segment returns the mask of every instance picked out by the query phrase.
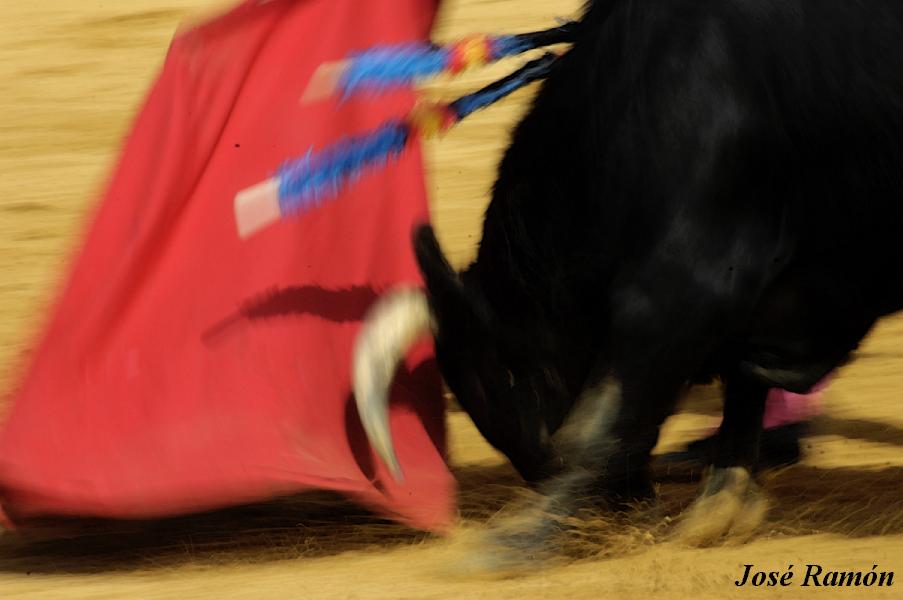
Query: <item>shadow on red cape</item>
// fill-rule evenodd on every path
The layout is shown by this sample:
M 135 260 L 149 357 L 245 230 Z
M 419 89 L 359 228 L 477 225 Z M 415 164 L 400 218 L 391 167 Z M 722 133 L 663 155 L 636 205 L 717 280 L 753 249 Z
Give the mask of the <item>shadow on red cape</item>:
M 420 155 L 416 147 L 389 168 L 368 175 L 343 196 L 298 219 L 282 222 L 243 242 L 236 234 L 232 204 L 234 193 L 273 174 L 282 161 L 405 113 L 413 103 L 412 93 L 302 106 L 298 101 L 315 67 L 359 47 L 428 37 L 436 7 L 434 0 L 255 0 L 176 36 L 161 74 L 138 117 L 42 337 L 12 398 L 12 409 L 0 432 L 0 500 L 10 522 L 20 526 L 40 516 L 151 518 L 229 506 L 312 489 L 337 490 L 383 515 L 422 529 L 445 530 L 454 513 L 454 481 L 444 462 L 444 420 L 441 385 L 428 343 L 411 354 L 393 390 L 391 420 L 406 481 L 397 485 L 369 448 L 350 395 L 350 352 L 363 315 L 378 294 L 397 283 L 421 283 L 409 242 L 413 223 L 429 218 Z

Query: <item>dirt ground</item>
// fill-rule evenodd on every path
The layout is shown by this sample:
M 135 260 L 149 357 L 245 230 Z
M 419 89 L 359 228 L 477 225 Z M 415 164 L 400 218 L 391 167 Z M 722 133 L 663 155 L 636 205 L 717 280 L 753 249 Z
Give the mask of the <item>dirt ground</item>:
M 867 342 L 857 363 L 843 370 L 826 397 L 826 414 L 817 421 L 804 463 L 765 477 L 773 505 L 766 524 L 751 543 L 690 550 L 669 542 L 670 522 L 691 499 L 698 482 L 684 474 L 661 472 L 660 503 L 629 516 L 591 515 L 562 549 L 570 562 L 522 579 L 490 582 L 463 581 L 443 575 L 440 568 L 454 551 L 447 543 L 371 517 L 335 498 L 304 498 L 213 514 L 142 525 L 92 527 L 67 539 L 0 537 L 0 599 L 309 598 L 326 599 L 539 598 L 724 598 L 757 594 L 781 597 L 893 598 L 903 586 L 903 501 L 898 490 L 903 478 L 903 317 L 883 323 Z M 176 26 L 223 4 L 221 0 L 3 0 L 0 4 L 0 316 L 0 387 L 7 385 L 17 355 L 25 349 L 81 229 L 82 219 L 103 182 L 128 124 L 162 60 Z M 464 263 L 472 254 L 497 155 L 530 93 L 526 90 L 466 122 L 443 141 L 428 146 L 430 191 L 439 235 L 456 263 Z M 477 526 L 517 494 L 516 478 L 459 414 L 451 418 L 452 460 L 461 483 L 461 513 L 466 526 Z M 524 30 L 573 13 L 575 0 L 446 0 L 436 37 L 443 40 L 474 31 Z M 769 571 L 794 565 L 799 579 L 806 564 L 820 564 L 827 570 L 897 571 L 898 582 L 891 588 L 749 590 L 732 584 L 749 562 Z M 660 451 L 700 434 L 718 410 L 711 390 L 701 390 L 686 401 L 681 414 L 669 420 Z M 504 66 L 470 75 L 444 89 L 450 92 L 471 87 L 505 70 Z

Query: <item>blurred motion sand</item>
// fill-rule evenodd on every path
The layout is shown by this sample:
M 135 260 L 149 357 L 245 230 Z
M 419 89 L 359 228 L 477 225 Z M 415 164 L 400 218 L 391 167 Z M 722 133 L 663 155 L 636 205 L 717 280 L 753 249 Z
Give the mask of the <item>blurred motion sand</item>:
M 664 473 L 660 504 L 630 518 L 593 516 L 565 551 L 575 562 L 522 580 L 480 583 L 447 580 L 434 573 L 451 552 L 441 542 L 373 518 L 334 498 L 286 500 L 269 505 L 144 525 L 96 525 L 66 540 L 0 538 L 0 598 L 180 598 L 546 598 L 644 598 L 654 593 L 663 598 L 723 598 L 752 593 L 732 586 L 744 563 L 755 563 L 771 570 L 814 562 L 838 570 L 866 569 L 895 570 L 901 581 L 891 589 L 822 590 L 820 595 L 865 598 L 897 597 L 903 581 L 903 415 L 903 318 L 884 323 L 864 347 L 859 361 L 843 371 L 826 398 L 827 414 L 818 421 L 804 464 L 770 475 L 766 483 L 775 505 L 758 538 L 747 545 L 695 550 L 681 549 L 666 542 L 669 522 L 692 497 L 696 482 Z M 0 4 L 0 312 L 0 384 L 6 389 L 20 353 L 26 350 L 83 228 L 82 222 L 111 167 L 123 135 L 163 59 L 177 25 L 224 6 L 222 0 L 6 0 Z M 438 233 L 453 261 L 461 266 L 472 256 L 498 155 L 532 91 L 526 90 L 465 122 L 444 140 L 428 145 L 430 191 Z M 517 480 L 461 415 L 451 415 L 452 458 L 461 481 L 462 516 L 467 524 L 479 524 L 516 494 Z M 549 24 L 554 17 L 572 15 L 579 3 L 572 0 L 446 0 L 436 35 L 441 40 L 476 31 L 518 31 Z M 703 389 L 687 400 L 683 413 L 668 422 L 661 449 L 700 434 L 718 408 L 712 390 Z M 508 68 L 503 64 L 433 89 L 451 95 L 488 81 Z M 767 594 L 779 597 L 803 597 L 812 589 L 792 587 Z

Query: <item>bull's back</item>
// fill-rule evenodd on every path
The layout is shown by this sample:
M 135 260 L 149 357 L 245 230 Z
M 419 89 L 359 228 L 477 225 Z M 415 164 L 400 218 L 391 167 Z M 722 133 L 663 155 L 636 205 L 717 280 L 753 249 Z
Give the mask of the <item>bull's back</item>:
M 519 126 L 503 161 L 484 232 L 481 255 L 534 265 L 536 256 L 549 256 L 549 270 L 568 268 L 570 257 L 582 270 L 591 255 L 601 280 L 620 267 L 625 256 L 641 252 L 669 225 L 668 212 L 694 199 L 677 194 L 709 159 L 701 132 L 716 125 L 721 112 L 730 119 L 737 148 L 731 163 L 716 163 L 704 177 L 720 180 L 721 194 L 701 200 L 700 211 L 720 210 L 746 196 L 750 212 L 776 203 L 788 205 L 804 247 L 817 249 L 843 239 L 852 245 L 863 239 L 878 249 L 903 223 L 903 0 L 604 0 L 578 42 L 539 93 L 534 107 Z M 751 182 L 761 187 L 761 198 L 747 194 Z M 720 162 L 725 154 L 719 146 L 711 155 Z M 517 232 L 517 252 L 511 251 L 512 232 Z

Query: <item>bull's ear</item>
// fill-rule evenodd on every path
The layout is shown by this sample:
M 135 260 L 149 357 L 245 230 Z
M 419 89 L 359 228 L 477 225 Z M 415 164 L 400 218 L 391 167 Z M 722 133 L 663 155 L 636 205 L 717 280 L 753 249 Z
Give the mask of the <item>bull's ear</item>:
M 413 235 L 414 251 L 427 288 L 430 303 L 441 328 L 444 323 L 454 323 L 457 330 L 469 325 L 488 326 L 488 317 L 483 303 L 477 300 L 478 291 L 466 289 L 459 274 L 452 268 L 442 251 L 433 229 L 430 225 L 421 225 L 415 228 Z
M 415 228 L 413 235 L 413 243 L 415 255 L 421 272 L 431 296 L 437 299 L 448 294 L 463 294 L 463 288 L 461 280 L 444 255 L 431 225 L 420 225 Z

